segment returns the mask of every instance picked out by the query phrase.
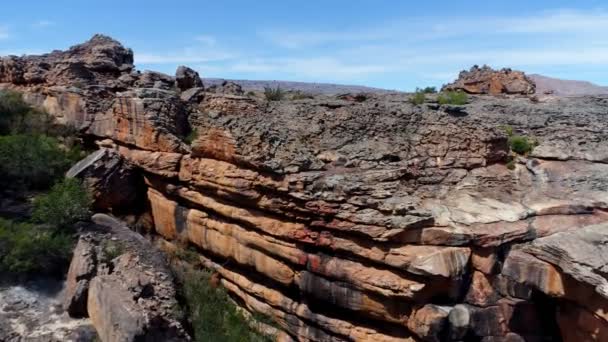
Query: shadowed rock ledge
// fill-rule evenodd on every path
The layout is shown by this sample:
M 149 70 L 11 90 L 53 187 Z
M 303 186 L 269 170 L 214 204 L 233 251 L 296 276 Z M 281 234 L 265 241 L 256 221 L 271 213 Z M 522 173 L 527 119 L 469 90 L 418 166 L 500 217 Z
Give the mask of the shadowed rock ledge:
M 481 341 L 604 340 L 608 330 L 607 247 L 608 195 L 608 97 L 578 97 L 472 96 L 466 105 L 410 104 L 407 94 L 377 94 L 276 101 L 229 91 L 211 92 L 201 87 L 196 73 L 181 67 L 176 77 L 132 70 L 132 53 L 110 38 L 97 36 L 85 44 L 45 56 L 1 59 L 0 78 L 3 86 L 23 91 L 28 99 L 104 146 L 98 156 L 89 157 L 97 178 L 111 175 L 94 162 L 102 155 L 120 159 L 111 163 L 134 171 L 145 185 L 146 206 L 154 219 L 153 232 L 165 248 L 188 245 L 196 248 L 204 265 L 216 271 L 221 283 L 247 311 L 267 314 L 292 339 L 306 341 L 418 341 L 477 340 Z M 520 135 L 536 138 L 538 145 L 528 156 L 515 156 L 511 167 L 506 167 L 510 152 L 505 126 Z M 89 291 L 112 281 L 92 280 Z M 89 306 L 101 297 L 89 294 Z M 191 144 L 183 137 L 196 131 Z M 99 330 L 107 323 L 93 320 Z M 109 204 L 113 212 L 126 208 Z M 61 69 L 85 71 L 64 74 Z

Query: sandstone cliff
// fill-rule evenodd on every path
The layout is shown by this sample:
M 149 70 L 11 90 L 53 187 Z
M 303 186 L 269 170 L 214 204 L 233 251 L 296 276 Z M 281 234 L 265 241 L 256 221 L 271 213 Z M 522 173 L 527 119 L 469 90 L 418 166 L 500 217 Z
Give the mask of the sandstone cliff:
M 608 269 L 608 97 L 545 98 L 474 96 L 466 106 L 429 104 L 411 105 L 406 94 L 373 94 L 273 102 L 228 92 L 206 92 L 195 73 L 181 68 L 178 77 L 133 71 L 131 52 L 109 38 L 97 36 L 85 44 L 46 56 L 1 59 L 0 81 L 27 94 L 28 99 L 100 143 L 138 170 L 146 185 L 145 193 L 154 222 L 154 231 L 168 244 L 190 244 L 198 249 L 202 263 L 218 272 L 221 283 L 248 311 L 266 314 L 292 339 L 306 341 L 438 341 L 457 340 L 514 341 L 530 340 L 599 341 L 608 339 Z M 508 125 L 518 134 L 536 138 L 538 145 L 528 156 L 515 156 L 513 167 L 506 167 L 511 154 L 505 129 Z M 510 92 L 531 93 L 529 84 Z M 189 144 L 184 137 L 193 131 L 197 137 Z M 63 68 L 87 71 L 64 74 Z

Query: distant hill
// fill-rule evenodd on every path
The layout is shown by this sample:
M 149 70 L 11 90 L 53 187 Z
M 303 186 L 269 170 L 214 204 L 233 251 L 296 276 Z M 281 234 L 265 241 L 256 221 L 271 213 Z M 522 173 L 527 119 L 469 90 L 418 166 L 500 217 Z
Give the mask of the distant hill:
M 224 81 L 231 81 L 241 85 L 244 91 L 263 91 L 264 87 L 281 88 L 288 91 L 300 91 L 309 93 L 330 95 L 334 94 L 367 92 L 372 93 L 387 93 L 398 92 L 394 90 L 354 85 L 349 85 L 325 83 L 296 82 L 290 81 L 264 80 L 235 80 L 216 78 L 206 78 L 203 80 L 206 87 L 222 83 Z M 567 96 L 578 96 L 587 95 L 608 94 L 608 86 L 601 86 L 585 81 L 567 80 L 549 77 L 537 74 L 532 74 L 527 76 L 532 79 L 536 84 L 536 93 L 541 94 L 551 91 L 556 95 Z
M 231 81 L 241 85 L 244 91 L 263 91 L 265 86 L 274 88 L 279 87 L 285 90 L 299 91 L 316 94 L 325 94 L 327 95 L 345 93 L 358 93 L 362 92 L 379 93 L 385 93 L 396 92 L 395 90 L 391 90 L 355 85 L 346 85 L 326 83 L 319 83 L 297 82 L 287 81 L 265 80 L 233 80 L 213 78 L 206 78 L 203 80 L 205 87 L 220 84 L 224 81 Z
M 591 95 L 604 94 L 608 94 L 608 87 L 597 85 L 587 81 L 565 80 L 536 74 L 527 75 L 536 83 L 536 93 L 542 94 L 551 90 L 555 95 L 570 96 Z

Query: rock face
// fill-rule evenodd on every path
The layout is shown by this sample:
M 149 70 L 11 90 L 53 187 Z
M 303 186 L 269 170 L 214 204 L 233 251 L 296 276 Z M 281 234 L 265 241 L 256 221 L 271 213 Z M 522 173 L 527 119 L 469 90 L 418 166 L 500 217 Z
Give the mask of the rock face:
M 179 94 L 162 88 L 165 81 L 138 83 L 137 72 L 115 76 L 131 89 L 106 88 L 103 97 L 91 90 L 78 93 L 77 100 L 52 101 L 48 98 L 67 98 L 71 91 L 9 84 L 29 94 L 34 103 L 52 103 L 59 118 L 82 124 L 84 134 L 113 141 L 113 150 L 136 168 L 145 181 L 154 230 L 164 245 L 193 245 L 200 253 L 201 262 L 218 273 L 219 281 L 247 311 L 266 314 L 291 338 L 304 341 L 449 341 L 596 340 L 605 339 L 607 297 L 605 260 L 608 250 L 605 235 L 608 216 L 608 97 L 544 98 L 473 96 L 465 106 L 412 105 L 405 94 L 369 94 L 359 97 L 329 97 L 271 102 L 216 89 L 191 88 Z M 87 311 L 98 327 L 107 327 L 118 322 L 130 323 L 123 333 L 137 330 L 139 318 L 127 315 L 134 303 L 111 297 L 131 290 L 123 286 L 142 275 L 121 272 L 112 277 L 96 277 L 88 283 Z M 493 75 L 471 84 L 470 93 L 529 93 L 534 89 L 519 73 L 474 68 L 472 74 Z M 528 156 L 512 156 L 503 126 L 511 126 L 516 134 L 535 138 L 539 143 Z M 180 137 L 189 130 L 197 133 L 190 144 Z M 135 269 L 128 258 L 117 260 L 117 265 Z M 109 332 L 100 335 L 105 342 L 117 338 Z M 87 268 L 79 263 L 72 274 Z M 76 309 L 81 299 L 72 300 Z
M 96 214 L 92 220 L 102 228 L 94 232 L 81 236 L 74 253 L 67 279 L 64 307 L 72 317 L 89 317 L 99 336 L 102 341 L 189 341 L 190 339 L 178 319 L 174 309 L 177 305 L 176 296 L 172 276 L 160 252 L 156 251 L 149 242 L 130 230 L 122 222 L 103 214 Z
M 176 84 L 177 88 L 183 91 L 193 88 L 203 88 L 203 83 L 198 73 L 194 70 L 185 66 L 179 66 L 176 72 Z
M 135 172 L 133 167 L 119 154 L 112 149 L 102 148 L 76 164 L 67 172 L 66 177 L 76 177 L 84 180 L 94 199 L 94 206 L 97 210 L 104 211 L 110 210 L 116 212 L 131 210 L 142 203 L 143 199 L 139 198 L 142 185 L 141 180 Z
M 494 70 L 487 66 L 480 67 L 474 66 L 468 71 L 462 71 L 456 81 L 443 87 L 443 90 L 461 90 L 471 94 L 490 94 L 494 95 L 503 94 L 519 94 L 526 95 L 535 93 L 535 84 L 533 80 L 520 71 L 514 71 L 510 69 Z

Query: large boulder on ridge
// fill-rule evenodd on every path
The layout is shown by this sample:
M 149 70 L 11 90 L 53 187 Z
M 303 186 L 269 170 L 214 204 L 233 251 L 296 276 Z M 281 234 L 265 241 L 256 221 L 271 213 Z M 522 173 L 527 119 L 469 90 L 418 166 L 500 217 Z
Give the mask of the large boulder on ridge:
M 65 51 L 54 51 L 48 54 L 19 57 L 13 56 L 4 57 L 0 59 L 0 83 L 11 83 L 15 85 L 33 85 L 37 84 L 75 86 L 91 84 L 100 85 L 98 84 L 110 85 L 114 83 L 117 77 L 124 73 L 129 73 L 133 68 L 133 54 L 132 50 L 124 47 L 117 41 L 109 37 L 97 34 L 88 41 L 82 44 L 76 45 Z
M 493 95 L 504 94 L 524 94 L 522 95 L 534 94 L 536 86 L 533 80 L 529 78 L 521 71 L 516 71 L 506 68 L 499 70 L 495 70 L 487 66 L 479 67 L 475 65 L 468 71 L 464 71 L 460 72 L 458 79 L 454 82 L 443 87 L 443 90 L 460 90 L 472 94 L 489 94 Z

